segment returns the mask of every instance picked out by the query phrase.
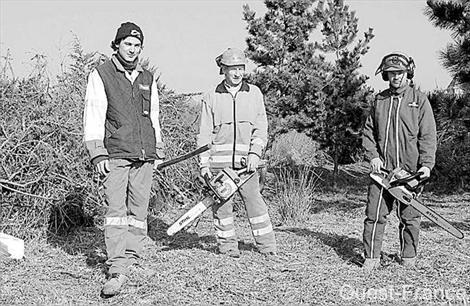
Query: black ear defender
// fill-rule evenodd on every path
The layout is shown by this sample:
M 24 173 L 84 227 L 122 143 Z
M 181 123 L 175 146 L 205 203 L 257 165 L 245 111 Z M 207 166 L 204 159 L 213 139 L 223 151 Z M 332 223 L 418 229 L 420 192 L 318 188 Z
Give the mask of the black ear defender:
M 385 81 L 389 81 L 387 72 L 391 66 L 398 65 L 405 65 L 405 69 L 407 73 L 407 79 L 411 80 L 414 76 L 414 72 L 415 66 L 414 60 L 410 57 L 409 57 L 402 53 L 397 52 L 393 53 L 384 56 L 375 74 L 381 73 L 382 79 Z

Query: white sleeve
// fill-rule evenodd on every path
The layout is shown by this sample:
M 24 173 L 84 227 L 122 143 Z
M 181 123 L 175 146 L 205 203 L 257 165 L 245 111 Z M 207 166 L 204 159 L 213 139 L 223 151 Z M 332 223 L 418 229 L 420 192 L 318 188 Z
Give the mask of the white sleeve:
M 84 130 L 84 142 L 95 141 L 104 141 L 105 131 L 105 123 L 107 108 L 107 98 L 103 82 L 97 70 L 95 69 L 90 73 L 86 90 L 83 126 Z
M 153 82 L 152 80 L 151 95 L 151 111 L 150 116 L 152 124 L 155 130 L 155 134 L 156 142 L 157 144 L 162 142 L 161 131 L 159 117 L 159 99 L 158 92 L 157 81 L 154 76 Z

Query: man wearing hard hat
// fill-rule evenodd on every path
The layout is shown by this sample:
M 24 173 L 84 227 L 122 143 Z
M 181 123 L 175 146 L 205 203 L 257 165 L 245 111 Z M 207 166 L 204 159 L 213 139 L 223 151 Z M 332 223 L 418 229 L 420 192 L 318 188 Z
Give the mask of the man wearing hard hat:
M 200 123 L 200 129 L 197 141 L 199 147 L 209 143 L 213 145 L 211 151 L 200 155 L 200 163 L 201 175 L 210 177 L 213 173 L 221 170 L 226 167 L 237 169 L 242 168 L 242 160 L 245 159 L 248 171 L 255 172 L 260 162 L 260 158 L 267 141 L 267 120 L 264 103 L 263 95 L 258 87 L 243 80 L 246 63 L 245 55 L 241 50 L 230 48 L 216 58 L 216 63 L 220 69 L 219 73 L 224 75 L 224 79 L 215 89 L 208 92 L 203 96 Z M 277 250 L 275 237 L 266 204 L 260 192 L 259 178 L 256 172 L 255 175 L 240 188 L 240 194 L 245 204 L 254 239 L 260 253 L 267 255 L 276 255 Z M 234 225 L 233 204 L 231 200 L 219 205 L 213 206 L 214 225 L 217 233 L 219 252 L 236 258 L 241 257 Z
M 388 82 L 390 87 L 377 95 L 366 122 L 363 137 L 363 143 L 366 153 L 366 159 L 370 162 L 371 172 L 379 172 L 384 168 L 390 170 L 400 167 L 410 172 L 422 171 L 421 178 L 428 178 L 435 162 L 436 142 L 436 127 L 433 112 L 426 95 L 414 88 L 412 81 L 415 66 L 411 57 L 399 52 L 395 52 L 387 55 L 383 58 L 376 74 L 380 73 L 384 81 Z M 391 212 L 395 199 L 385 190 L 377 184 L 372 182 L 369 186 L 368 199 L 364 224 L 363 241 L 365 256 L 364 269 L 371 270 L 380 266 L 380 255 L 387 215 Z M 420 214 L 412 207 L 396 202 L 399 221 L 400 252 L 399 256 L 401 265 L 414 267 L 416 262 L 420 224 Z

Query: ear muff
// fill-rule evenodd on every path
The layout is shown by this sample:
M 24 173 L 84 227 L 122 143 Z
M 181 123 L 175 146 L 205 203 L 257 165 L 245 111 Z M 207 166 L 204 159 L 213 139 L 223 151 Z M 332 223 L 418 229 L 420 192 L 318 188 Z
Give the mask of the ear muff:
M 414 72 L 415 64 L 413 59 L 401 53 L 393 53 L 386 55 L 382 60 L 375 74 L 381 73 L 382 79 L 385 81 L 389 81 L 388 75 L 387 72 L 388 71 L 386 66 L 388 65 L 387 60 L 391 57 L 397 57 L 403 59 L 406 64 L 405 71 L 406 69 L 407 74 L 406 78 L 411 80 L 414 76 Z

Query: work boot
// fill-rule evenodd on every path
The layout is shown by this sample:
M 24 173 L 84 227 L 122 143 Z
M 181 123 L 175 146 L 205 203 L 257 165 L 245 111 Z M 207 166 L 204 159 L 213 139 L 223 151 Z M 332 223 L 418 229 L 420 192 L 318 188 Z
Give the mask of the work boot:
M 380 267 L 380 258 L 366 258 L 364 262 L 362 267 L 365 272 L 371 272 L 371 271 Z
M 120 293 L 126 281 L 127 281 L 127 277 L 125 275 L 118 273 L 114 273 L 112 274 L 111 274 L 106 282 L 103 287 L 101 292 L 103 296 L 107 298 L 110 297 L 114 296 Z
M 410 268 L 416 268 L 416 257 L 412 257 L 414 258 L 402 258 L 400 262 L 400 263 L 403 267 Z

